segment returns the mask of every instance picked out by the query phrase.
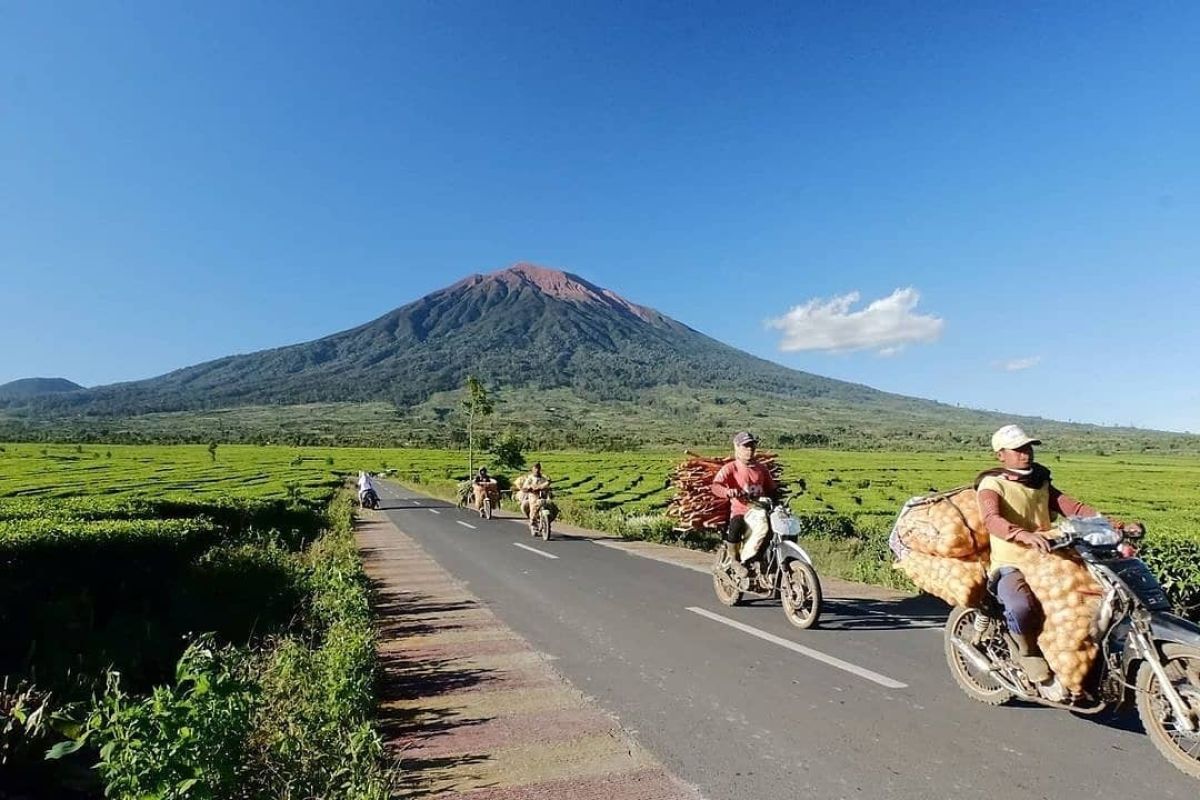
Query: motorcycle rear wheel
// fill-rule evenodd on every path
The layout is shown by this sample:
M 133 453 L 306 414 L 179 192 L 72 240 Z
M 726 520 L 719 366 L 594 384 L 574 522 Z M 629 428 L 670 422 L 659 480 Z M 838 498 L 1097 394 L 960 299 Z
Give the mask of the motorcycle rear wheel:
M 743 595 L 731 578 L 727 570 L 728 557 L 727 545 L 722 544 L 716 553 L 712 569 L 712 575 L 714 591 L 719 602 L 723 605 L 729 607 L 736 606 L 741 600 Z
M 818 577 L 811 565 L 799 559 L 793 559 L 786 564 L 781 587 L 781 602 L 786 617 L 791 624 L 800 629 L 808 629 L 814 627 L 819 620 L 822 609 L 822 592 Z
M 978 671 L 956 648 L 953 642 L 955 638 L 969 645 L 972 642 L 975 616 L 982 612 L 977 609 L 958 606 L 953 609 L 946 623 L 944 639 L 944 649 L 950 671 L 956 683 L 968 696 L 977 701 L 988 705 L 997 706 L 1003 705 L 1012 699 L 1012 693 L 991 678 L 985 673 L 981 675 Z
M 1177 724 L 1173 709 L 1163 695 L 1156 676 L 1148 663 L 1143 662 L 1138 671 L 1136 680 L 1138 713 L 1147 734 L 1159 752 L 1176 768 L 1194 778 L 1200 778 L 1200 731 L 1188 732 Z M 1195 717 L 1200 721 L 1200 650 L 1168 642 L 1162 647 L 1164 667 L 1171 682 Z

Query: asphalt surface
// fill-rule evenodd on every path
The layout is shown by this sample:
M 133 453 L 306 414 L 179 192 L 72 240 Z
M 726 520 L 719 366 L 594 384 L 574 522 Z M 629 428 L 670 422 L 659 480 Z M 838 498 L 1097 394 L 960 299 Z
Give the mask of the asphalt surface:
M 785 797 L 838 798 L 1006 798 L 1152 798 L 1196 800 L 1200 784 L 1176 771 L 1157 754 L 1135 717 L 1099 720 L 1036 706 L 988 707 L 970 700 L 956 687 L 945 663 L 940 629 L 945 609 L 914 616 L 911 604 L 829 602 L 817 630 L 800 631 L 788 624 L 777 602 L 761 601 L 728 609 L 717 602 L 707 575 L 579 538 L 533 540 L 521 522 L 507 519 L 481 520 L 475 513 L 383 483 L 381 509 L 447 571 L 466 584 L 504 622 L 550 658 L 563 675 L 610 713 L 670 770 L 713 800 Z

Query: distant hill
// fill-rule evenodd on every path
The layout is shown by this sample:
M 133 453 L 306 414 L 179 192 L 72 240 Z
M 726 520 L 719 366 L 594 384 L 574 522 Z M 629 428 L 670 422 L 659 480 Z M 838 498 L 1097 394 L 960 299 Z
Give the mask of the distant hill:
M 35 396 L 57 394 L 82 390 L 83 386 L 63 378 L 26 378 L 0 384 L 0 401 L 19 400 L 27 400 Z
M 324 441 L 389 441 L 395 443 L 452 443 L 459 426 L 457 392 L 470 372 L 499 388 L 503 424 L 514 426 L 534 442 L 555 445 L 716 443 L 738 426 L 779 434 L 784 444 L 856 446 L 885 442 L 931 447 L 978 446 L 997 425 L 1011 418 L 898 395 L 785 367 L 725 345 L 653 309 L 638 305 L 573 274 L 524 263 L 486 275 L 473 275 L 356 328 L 302 344 L 218 359 L 150 379 L 61 394 L 9 399 L 1 430 L 84 428 L 94 434 L 171 438 L 170 431 L 192 431 L 183 438 L 202 440 L 214 433 L 243 440 L 302 441 L 310 434 Z M 1036 421 L 1040 435 L 1058 430 L 1086 443 L 1131 437 L 1156 448 L 1173 435 Z M 356 427 L 366 417 L 378 420 L 380 407 L 391 408 L 388 426 Z M 319 406 L 328 419 L 299 407 Z M 369 413 L 353 410 L 374 403 Z

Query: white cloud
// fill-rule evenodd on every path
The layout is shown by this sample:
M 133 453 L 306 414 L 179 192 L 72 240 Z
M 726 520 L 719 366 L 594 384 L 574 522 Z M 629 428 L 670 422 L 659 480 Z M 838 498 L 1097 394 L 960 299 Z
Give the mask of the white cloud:
M 999 363 L 998 366 L 1005 371 L 1013 372 L 1028 369 L 1037 365 L 1042 360 L 1042 356 L 1031 356 L 1011 360 Z
M 874 349 L 882 356 L 896 355 L 908 344 L 933 342 L 940 338 L 945 321 L 935 316 L 914 313 L 921 294 L 911 287 L 896 290 L 887 297 L 873 301 L 862 310 L 850 310 L 861 298 L 857 291 L 825 300 L 818 298 L 794 307 L 783 316 L 765 321 L 768 327 L 784 331 L 780 349 L 786 352 L 813 350 L 838 352 L 868 349 Z

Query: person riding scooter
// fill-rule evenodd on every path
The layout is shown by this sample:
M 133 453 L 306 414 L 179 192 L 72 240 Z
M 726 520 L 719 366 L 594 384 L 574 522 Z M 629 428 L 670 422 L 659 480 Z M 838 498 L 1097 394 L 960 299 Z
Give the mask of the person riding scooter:
M 752 528 L 747 524 L 746 515 L 751 508 L 746 501 L 766 497 L 778 499 L 778 486 L 767 468 L 756 461 L 757 439 L 751 433 L 744 431 L 733 436 L 734 460 L 722 467 L 714 478 L 711 488 L 713 495 L 730 501 L 730 520 L 723 537 L 727 549 L 731 555 L 733 570 L 740 580 L 747 578 L 749 573 L 746 565 L 755 557 L 770 531 L 769 523 L 756 525 Z M 739 543 L 746 539 L 739 552 Z
M 360 471 L 359 477 L 357 483 L 359 505 L 365 507 L 372 507 L 378 504 L 378 493 L 369 474 L 364 471 Z
M 494 507 L 498 504 L 498 482 L 489 475 L 486 467 L 480 467 L 472 482 L 475 504 L 475 508 L 482 518 L 484 514 L 484 498 L 490 496 Z
M 531 534 L 535 532 L 535 518 L 546 501 L 551 482 L 542 472 L 541 465 L 539 461 L 533 465 L 531 473 L 521 478 L 517 486 L 519 490 L 518 501 L 522 512 L 528 520 Z

